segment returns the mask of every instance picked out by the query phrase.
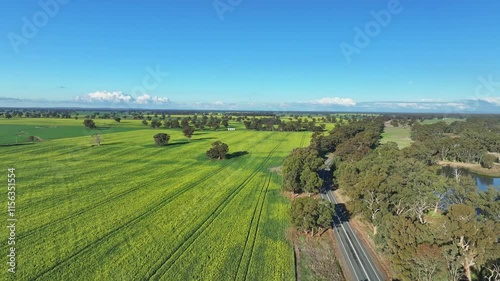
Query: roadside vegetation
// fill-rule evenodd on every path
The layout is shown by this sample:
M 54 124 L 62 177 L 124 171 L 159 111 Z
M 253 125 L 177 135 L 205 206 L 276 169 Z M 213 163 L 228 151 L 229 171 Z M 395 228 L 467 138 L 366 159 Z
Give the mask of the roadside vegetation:
M 298 268 L 299 280 L 304 281 L 312 280 L 331 281 L 345 281 L 339 261 L 336 256 L 334 249 L 332 246 L 332 239 L 328 232 L 326 232 L 319 237 L 312 238 L 307 236 L 299 236 L 297 239 L 297 246 L 298 252 L 297 256 L 299 265 Z
M 353 121 L 335 128 L 327 134 L 314 132 L 309 147 L 294 151 L 286 158 L 283 168 L 283 189 L 297 193 L 317 192 L 323 183 L 312 176 L 301 176 L 311 171 L 317 174 L 320 161 L 311 161 L 331 152 L 334 181 L 350 201 L 346 202 L 349 213 L 369 224 L 372 231 L 370 236 L 383 256 L 390 261 L 394 277 L 401 280 L 481 280 L 495 277 L 498 273 L 500 220 L 500 190 L 493 188 L 479 192 L 472 178 L 458 174 L 450 178 L 441 173 L 437 160 L 443 156 L 440 149 L 446 148 L 446 156 L 453 157 L 455 161 L 475 161 L 484 163 L 487 159 L 485 151 L 497 152 L 498 134 L 490 134 L 497 131 L 497 123 L 490 117 L 475 117 L 450 123 L 432 122 L 428 125 L 422 125 L 414 120 L 411 127 L 412 137 L 415 142 L 401 150 L 395 142 L 379 143 L 386 122 L 399 126 L 402 122 L 387 121 L 387 115 Z M 302 207 L 306 204 L 299 198 L 298 207 L 292 202 L 292 223 L 299 232 L 314 229 L 307 225 L 317 225 L 319 210 L 313 207 Z M 315 188 L 308 187 L 308 178 Z M 317 198 L 317 205 L 322 205 Z
M 440 166 L 436 165 L 441 156 L 451 157 L 455 160 L 479 162 L 485 151 L 498 149 L 495 145 L 496 134 L 482 133 L 473 127 L 480 126 L 488 131 L 495 130 L 494 125 L 487 126 L 490 117 L 469 118 L 466 122 L 446 124 L 442 121 L 428 125 L 415 124 L 412 128 L 412 136 L 415 141 L 410 147 L 400 150 L 394 142 L 374 146 L 361 157 L 334 149 L 335 176 L 338 186 L 350 200 L 347 204 L 349 211 L 372 225 L 372 237 L 378 248 L 389 261 L 398 279 L 405 280 L 484 280 L 498 273 L 500 220 L 500 190 L 493 188 L 483 191 L 478 191 L 474 181 L 470 178 L 456 173 L 455 177 L 449 178 L 439 173 Z M 342 143 L 348 143 L 357 138 L 357 134 Z M 446 131 L 451 128 L 457 129 L 454 133 Z M 474 142 L 475 146 L 467 146 Z M 343 126 L 348 128 L 353 124 Z

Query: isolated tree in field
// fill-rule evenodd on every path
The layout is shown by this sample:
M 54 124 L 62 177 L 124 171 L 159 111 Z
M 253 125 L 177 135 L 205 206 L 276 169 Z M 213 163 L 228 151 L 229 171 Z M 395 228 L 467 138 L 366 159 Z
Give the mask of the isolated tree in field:
M 210 149 L 206 151 L 207 156 L 212 159 L 217 159 L 219 160 L 224 159 L 229 150 L 227 144 L 221 142 L 221 141 L 217 141 L 213 143 Z
M 189 126 L 185 126 L 183 129 L 183 134 L 188 138 L 188 142 L 190 140 L 195 130 L 193 127 Z
M 121 118 L 119 117 L 115 117 L 114 120 L 119 123 L 120 121 L 121 123 Z
M 292 193 L 308 192 L 310 193 L 317 192 L 323 184 L 323 180 L 319 177 L 318 172 L 323 164 L 323 160 L 319 155 L 317 151 L 309 147 L 299 148 L 295 149 L 285 158 L 282 170 L 283 174 L 283 182 L 282 186 L 284 190 L 294 192 Z
M 152 120 L 151 122 L 151 126 L 153 129 L 158 128 L 162 125 L 161 122 L 162 121 L 156 120 Z
M 167 145 L 170 138 L 171 137 L 167 134 L 163 133 L 159 133 L 155 135 L 154 136 L 155 144 L 158 146 L 165 146 Z
M 102 138 L 100 133 L 96 133 L 91 136 L 91 141 L 92 145 L 95 145 L 100 146 L 101 142 L 102 142 Z
M 143 121 L 142 119 L 142 124 L 146 126 L 148 125 L 148 122 L 144 119 Z
M 92 129 L 95 129 L 96 127 L 96 126 L 93 120 L 91 119 L 85 119 L 83 123 L 85 127 Z
M 330 203 L 322 199 L 317 199 L 310 197 L 303 197 L 293 200 L 290 212 L 293 226 L 298 230 L 306 233 L 310 233 L 314 237 L 315 229 L 319 235 L 323 229 L 324 230 L 330 227 L 334 212 L 333 207 Z

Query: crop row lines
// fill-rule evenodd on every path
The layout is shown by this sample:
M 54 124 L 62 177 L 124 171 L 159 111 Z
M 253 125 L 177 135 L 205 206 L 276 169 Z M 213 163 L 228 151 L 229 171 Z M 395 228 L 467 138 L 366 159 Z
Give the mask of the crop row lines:
M 269 173 L 265 180 L 258 199 L 256 204 L 254 210 L 251 221 L 249 225 L 248 231 L 242 253 L 237 267 L 236 274 L 234 279 L 237 280 L 238 274 L 240 270 L 247 248 L 249 240 L 252 240 L 250 248 L 250 256 L 245 264 L 245 269 L 243 278 L 240 280 L 245 280 L 248 273 L 248 269 L 249 265 L 252 255 L 255 243 L 255 238 L 257 234 L 260 222 L 260 218 L 265 201 L 267 192 L 269 188 L 271 177 L 271 173 Z M 252 237 L 252 229 L 254 229 L 253 236 L 253 240 Z M 255 221 L 255 226 L 254 225 L 254 219 Z M 256 221 L 255 217 L 257 217 Z
M 183 252 L 189 248 L 206 229 L 217 217 L 234 198 L 258 173 L 271 158 L 274 153 L 282 143 L 282 141 L 280 141 L 277 146 L 272 149 L 266 157 L 252 173 L 239 185 L 231 192 L 228 194 L 217 208 L 211 212 L 207 218 L 195 227 L 187 239 L 176 248 L 173 253 L 166 257 L 147 279 L 150 280 L 159 280 L 175 263 Z M 163 270 L 166 266 L 167 268 Z
M 206 178 L 202 178 L 190 184 L 185 187 L 178 190 L 169 196 L 160 201 L 160 202 L 138 216 L 107 233 L 66 258 L 63 260 L 44 271 L 38 274 L 34 279 L 35 280 L 47 274 L 69 262 L 82 254 L 83 254 L 95 247 L 107 239 L 111 237 L 119 231 L 127 227 L 134 225 L 150 214 L 164 207 L 170 202 L 176 198 L 207 179 L 207 178 L 211 178 L 217 175 L 228 166 L 227 164 L 217 169 Z

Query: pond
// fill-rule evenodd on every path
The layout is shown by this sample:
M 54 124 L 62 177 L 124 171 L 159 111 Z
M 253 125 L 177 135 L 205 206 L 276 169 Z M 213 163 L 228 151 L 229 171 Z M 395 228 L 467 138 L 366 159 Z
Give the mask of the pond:
M 486 190 L 488 186 L 492 186 L 498 188 L 496 189 L 500 189 L 500 177 L 493 177 L 481 175 L 478 174 L 465 169 L 459 169 L 460 172 L 464 175 L 470 175 L 475 179 L 477 187 L 482 191 Z M 453 176 L 453 174 L 454 168 L 452 167 L 446 166 L 442 168 L 442 172 L 443 172 L 448 176 Z

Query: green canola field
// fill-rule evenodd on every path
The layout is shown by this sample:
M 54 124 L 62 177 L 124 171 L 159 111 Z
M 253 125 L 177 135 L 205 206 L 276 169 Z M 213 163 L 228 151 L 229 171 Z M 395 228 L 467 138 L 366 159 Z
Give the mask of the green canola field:
M 309 143 L 310 133 L 288 133 L 243 131 L 197 131 L 189 143 L 179 130 L 141 128 L 134 125 L 131 130 L 104 134 L 101 147 L 89 145 L 89 136 L 83 136 L 55 139 L 31 145 L 1 146 L 0 162 L 7 181 L 7 168 L 14 167 L 16 176 L 16 267 L 15 280 L 295 280 L 293 248 L 286 236 L 288 226 L 288 201 L 280 193 L 280 177 L 267 169 L 281 165 L 283 159 L 292 149 Z M 205 152 L 216 139 L 228 144 L 233 157 L 222 161 L 212 161 L 205 156 Z M 172 135 L 167 147 L 155 147 L 152 136 L 160 131 Z M 2 226 L 1 236 L 7 238 L 10 232 Z M 9 247 L 6 242 L 2 244 L 2 253 L 8 253 Z M 8 278 L 14 278 L 5 268 L 3 274 Z M 5 195 L 1 205 L 7 206 Z

